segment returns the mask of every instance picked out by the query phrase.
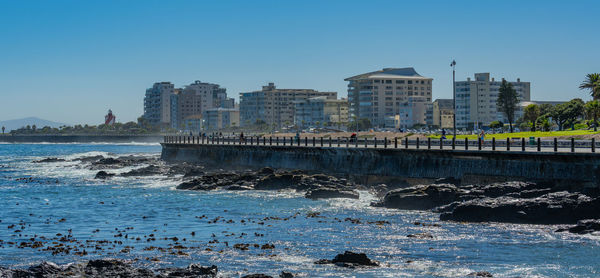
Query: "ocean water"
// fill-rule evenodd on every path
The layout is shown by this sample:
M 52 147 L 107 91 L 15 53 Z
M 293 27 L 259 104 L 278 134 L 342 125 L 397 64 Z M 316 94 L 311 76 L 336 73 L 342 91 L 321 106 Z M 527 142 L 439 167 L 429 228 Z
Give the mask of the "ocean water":
M 556 226 L 516 225 L 491 223 L 471 224 L 439 221 L 436 213 L 373 208 L 368 205 L 375 197 L 363 191 L 359 200 L 339 199 L 312 201 L 293 191 L 199 192 L 175 190 L 182 177 L 118 177 L 105 181 L 93 179 L 97 171 L 85 169 L 80 162 L 70 160 L 93 155 L 116 156 L 131 154 L 155 157 L 160 156 L 160 146 L 149 144 L 0 144 L 0 265 L 6 267 L 23 267 L 43 261 L 65 263 L 96 258 L 123 258 L 141 266 L 156 268 L 193 264 L 218 265 L 221 275 L 237 278 L 240 274 L 263 273 L 275 276 L 283 269 L 301 277 L 461 277 L 476 271 L 488 271 L 496 277 L 595 277 L 600 275 L 600 237 L 555 233 Z M 350 269 L 329 265 L 315 265 L 314 261 L 331 258 L 347 250 L 362 252 L 381 263 L 381 267 Z M 46 163 L 31 163 L 46 157 L 64 158 L 66 162 Z M 432 234 L 432 239 L 407 238 L 407 234 L 424 233 Z M 248 250 L 234 249 L 234 244 L 249 244 Z M 128 168 L 110 172 L 124 172 L 133 168 Z M 261 249 L 271 243 L 273 249 Z M 30 246 L 39 241 L 41 246 Z

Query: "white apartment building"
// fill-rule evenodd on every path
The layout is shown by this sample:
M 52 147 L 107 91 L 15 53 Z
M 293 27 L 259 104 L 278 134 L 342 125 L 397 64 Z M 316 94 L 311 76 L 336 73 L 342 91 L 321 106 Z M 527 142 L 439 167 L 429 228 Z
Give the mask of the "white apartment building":
M 467 81 L 456 81 L 456 121 L 457 129 L 476 129 L 482 126 L 487 126 L 494 121 L 508 122 L 505 116 L 501 111 L 498 111 L 497 105 L 498 91 L 503 80 L 496 81 L 493 77 L 490 81 L 490 73 L 475 73 L 475 81 L 467 77 Z M 530 82 L 521 82 L 518 77 L 516 82 L 510 82 L 517 93 L 520 101 L 530 101 Z
M 432 93 L 432 78 L 424 77 L 420 75 L 412 68 L 385 68 L 381 70 L 358 75 L 344 79 L 349 82 L 348 89 L 349 115 L 351 119 L 358 119 L 365 118 L 369 119 L 374 126 L 383 127 L 393 119 L 402 113 L 406 114 L 408 107 L 416 111 L 419 104 L 412 105 L 412 101 L 431 103 Z M 421 116 L 417 116 L 414 123 L 405 123 L 410 126 L 421 122 Z
M 266 86 L 262 86 L 262 90 L 258 91 L 240 93 L 240 105 L 239 103 L 241 126 L 250 126 L 262 121 L 271 127 L 280 128 L 294 123 L 294 115 L 295 101 L 305 100 L 309 98 L 322 96 L 328 99 L 337 99 L 337 92 L 321 92 L 311 89 L 284 89 L 276 88 L 275 83 L 270 83 Z
M 153 87 L 147 89 L 144 99 L 144 113 L 143 117 L 153 125 L 162 125 L 169 126 L 171 119 L 171 96 L 174 92 L 174 85 L 169 82 L 158 82 L 153 84 Z
M 401 103 L 398 114 L 395 118 L 396 120 L 396 124 L 395 128 L 401 128 L 403 129 L 410 128 L 418 124 L 423 125 L 431 125 L 431 120 L 429 115 L 432 110 L 432 105 L 431 101 L 427 101 L 425 97 L 418 96 L 408 97 L 408 101 Z
M 330 125 L 340 125 L 348 122 L 348 103 L 346 99 L 329 99 L 326 97 L 322 96 L 320 97 L 316 97 L 295 101 L 294 124 L 301 127 L 327 126 Z

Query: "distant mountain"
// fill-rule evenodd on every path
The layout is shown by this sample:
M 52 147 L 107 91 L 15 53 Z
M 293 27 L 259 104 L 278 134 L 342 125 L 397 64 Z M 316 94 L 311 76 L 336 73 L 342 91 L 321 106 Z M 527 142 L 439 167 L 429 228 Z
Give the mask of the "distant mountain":
M 17 119 L 4 121 L 0 121 L 0 129 L 3 125 L 6 129 L 5 133 L 6 132 L 24 127 L 28 125 L 33 126 L 31 125 L 36 125 L 37 128 L 41 128 L 45 126 L 49 126 L 55 128 L 65 125 L 64 123 L 60 123 L 46 120 L 35 117 L 26 117 L 28 118 Z

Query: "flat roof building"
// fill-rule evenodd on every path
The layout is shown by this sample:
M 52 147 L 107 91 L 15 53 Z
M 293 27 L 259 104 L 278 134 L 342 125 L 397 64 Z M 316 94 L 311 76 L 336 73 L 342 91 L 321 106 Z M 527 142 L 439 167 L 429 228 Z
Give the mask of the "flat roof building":
M 263 86 L 261 90 L 257 91 L 240 93 L 240 103 L 239 105 L 241 126 L 250 126 L 259 123 L 265 123 L 274 128 L 281 128 L 294 123 L 294 102 L 310 98 L 322 96 L 328 99 L 337 99 L 337 92 L 321 92 L 311 89 L 279 89 L 271 82 L 267 86 Z
M 351 119 L 360 119 L 365 118 L 370 120 L 372 125 L 381 127 L 385 126 L 386 120 L 392 118 L 400 114 L 401 108 L 412 107 L 411 101 L 416 100 L 431 103 L 432 93 L 432 78 L 424 77 L 418 74 L 412 66 L 407 68 L 385 68 L 381 70 L 358 75 L 344 79 L 349 82 L 348 89 L 349 115 Z
M 307 98 L 309 99 L 295 101 L 294 125 L 302 127 L 314 127 L 336 125 L 340 125 L 348 122 L 348 103 L 346 99 L 328 99 L 327 97 L 321 96 L 322 97 Z
M 497 99 L 502 80 L 497 81 L 493 78 L 490 79 L 490 73 L 476 73 L 474 81 L 469 78 L 465 81 L 456 81 L 456 121 L 457 129 L 476 129 L 482 126 L 489 126 L 490 122 L 497 121 L 507 122 L 505 115 L 497 109 Z M 520 101 L 530 101 L 530 82 L 522 82 L 518 77 L 516 81 L 510 82 L 517 93 Z

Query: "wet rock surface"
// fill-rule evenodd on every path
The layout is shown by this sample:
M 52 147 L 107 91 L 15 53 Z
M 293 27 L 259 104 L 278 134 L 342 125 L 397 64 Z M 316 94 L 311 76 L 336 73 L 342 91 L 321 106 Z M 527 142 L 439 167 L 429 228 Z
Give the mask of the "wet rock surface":
M 50 262 L 44 262 L 38 265 L 32 266 L 27 269 L 16 269 L 0 268 L 0 277 L 14 278 L 63 277 L 154 277 L 201 277 L 203 278 L 216 277 L 218 272 L 217 266 L 211 266 L 207 267 L 196 264 L 192 264 L 185 268 L 173 268 L 154 270 L 136 267 L 122 260 L 110 259 L 99 259 L 81 263 L 69 264 L 60 266 Z
M 427 185 L 420 185 L 388 191 L 379 202 L 372 203 L 372 205 L 390 208 L 412 210 L 433 210 L 441 213 L 440 220 L 446 220 L 472 222 L 495 222 L 541 224 L 573 224 L 582 219 L 595 219 L 600 218 L 600 198 L 590 196 L 577 192 L 558 191 L 550 185 L 514 181 L 484 185 L 476 185 L 458 186 L 446 183 L 435 183 Z
M 107 179 L 112 177 L 116 175 L 112 173 L 108 173 L 105 171 L 100 171 L 95 175 L 95 179 Z
M 362 267 L 379 266 L 379 263 L 369 258 L 363 253 L 355 253 L 351 251 L 346 251 L 342 254 L 335 255 L 335 258 L 331 260 L 325 259 L 320 260 L 315 262 L 315 264 L 334 264 L 341 267 L 355 268 L 356 267 Z
M 562 228 L 557 230 L 556 232 L 568 232 L 578 234 L 585 234 L 600 233 L 600 220 L 598 219 L 584 219 L 586 220 L 581 220 L 577 222 L 577 224 L 568 228 Z
M 62 162 L 66 161 L 65 159 L 50 157 L 49 158 L 45 158 L 40 160 L 33 161 L 33 163 L 47 163 L 58 162 Z
M 177 189 L 192 190 L 196 190 L 200 191 L 221 189 L 230 190 L 287 190 L 306 191 L 306 197 L 311 199 L 334 198 L 346 198 L 359 199 L 359 193 L 355 190 L 359 186 L 346 180 L 332 176 L 317 174 L 310 175 L 299 171 L 276 171 L 270 168 L 264 168 L 257 171 L 237 172 L 227 171 L 223 172 L 207 173 L 199 177 L 183 182 L 177 186 Z
M 533 198 L 518 198 L 505 196 L 494 198 L 484 198 L 474 199 L 457 204 L 451 211 L 442 213 L 439 218 L 442 220 L 448 220 L 474 222 L 499 222 L 518 223 L 541 224 L 565 224 L 574 223 L 582 219 L 597 218 L 600 213 L 600 199 L 591 197 L 577 193 L 571 193 L 564 191 L 545 194 L 541 196 Z
M 315 189 L 308 191 L 305 195 L 306 198 L 313 199 L 336 198 L 344 198 L 359 199 L 359 193 L 354 190 L 342 190 L 334 188 L 318 188 L 320 189 Z

